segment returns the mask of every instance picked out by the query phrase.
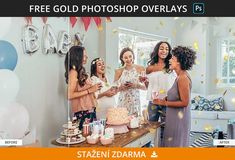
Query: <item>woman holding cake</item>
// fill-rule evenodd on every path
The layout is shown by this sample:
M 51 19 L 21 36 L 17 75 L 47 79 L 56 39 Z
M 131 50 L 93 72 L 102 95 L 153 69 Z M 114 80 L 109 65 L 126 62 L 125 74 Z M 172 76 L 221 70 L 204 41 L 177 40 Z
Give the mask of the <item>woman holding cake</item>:
M 95 108 L 97 104 L 97 102 L 94 93 L 102 87 L 102 83 L 98 83 L 93 85 L 90 78 L 86 72 L 85 68 L 82 66 L 87 63 L 87 54 L 85 48 L 80 46 L 74 46 L 72 47 L 71 47 L 65 58 L 65 73 L 66 83 L 68 83 L 68 99 L 70 100 L 73 114 L 77 117 L 78 120 L 80 120 L 79 127 L 80 131 L 82 129 L 84 121 L 87 119 L 91 122 L 95 119 L 96 119 L 96 113 Z
M 117 69 L 116 69 L 115 73 L 114 82 L 118 84 L 120 93 L 119 96 L 118 103 L 118 107 L 126 107 L 129 113 L 129 115 L 140 115 L 141 111 L 140 100 L 140 95 L 139 90 L 141 89 L 145 89 L 145 85 L 139 81 L 139 75 L 143 72 L 145 71 L 144 67 L 139 65 L 134 64 L 134 55 L 133 51 L 129 48 L 123 48 L 120 54 L 120 59 L 122 66 L 121 68 Z
M 107 110 L 109 107 L 113 107 L 116 106 L 114 94 L 115 96 L 117 93 L 117 87 L 111 86 L 111 85 L 107 78 L 105 74 L 105 64 L 102 58 L 95 58 L 91 63 L 91 78 L 93 83 L 101 83 L 102 85 L 102 89 L 96 92 L 95 93 L 95 94 L 97 98 L 98 106 L 97 104 L 96 111 L 97 119 L 105 119 L 106 117 Z
M 167 94 L 167 99 L 154 99 L 153 103 L 158 105 L 162 105 L 167 106 L 166 113 L 166 121 L 165 126 L 163 146 L 168 147 L 187 147 L 189 142 L 190 122 L 191 115 L 190 114 L 190 101 L 191 89 L 192 85 L 190 77 L 187 71 L 190 70 L 195 62 L 196 56 L 196 52 L 191 49 L 186 47 L 178 46 L 172 50 L 173 56 L 170 61 L 170 69 L 176 71 L 177 77 L 173 85 Z

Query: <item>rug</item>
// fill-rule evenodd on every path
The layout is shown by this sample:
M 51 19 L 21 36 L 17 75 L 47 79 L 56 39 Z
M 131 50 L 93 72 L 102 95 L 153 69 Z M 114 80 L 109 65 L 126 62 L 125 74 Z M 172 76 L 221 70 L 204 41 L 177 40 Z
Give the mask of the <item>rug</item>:
M 190 147 L 203 147 L 201 148 L 208 147 L 215 147 L 217 146 L 213 146 L 213 140 L 212 133 L 200 132 L 190 132 Z M 228 134 L 224 134 L 224 139 L 226 139 L 227 135 Z M 215 137 L 217 136 L 216 134 Z

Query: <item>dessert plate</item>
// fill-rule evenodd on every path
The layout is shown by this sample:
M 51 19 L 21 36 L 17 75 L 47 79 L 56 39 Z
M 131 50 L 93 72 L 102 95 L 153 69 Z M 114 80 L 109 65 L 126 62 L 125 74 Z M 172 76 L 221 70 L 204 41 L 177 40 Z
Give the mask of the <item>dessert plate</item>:
M 85 141 L 87 139 L 85 137 L 81 137 L 78 141 L 71 142 L 67 142 L 61 141 L 61 139 L 60 138 L 56 139 L 56 142 L 62 144 L 69 145 L 81 143 Z

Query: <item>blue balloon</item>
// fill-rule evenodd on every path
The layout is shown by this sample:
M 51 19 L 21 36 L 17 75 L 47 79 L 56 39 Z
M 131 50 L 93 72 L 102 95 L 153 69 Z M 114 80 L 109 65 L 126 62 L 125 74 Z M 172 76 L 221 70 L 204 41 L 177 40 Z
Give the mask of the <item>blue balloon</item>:
M 13 71 L 15 68 L 17 63 L 18 57 L 17 52 L 14 46 L 10 43 L 8 41 L 0 40 L 0 69 L 9 69 Z

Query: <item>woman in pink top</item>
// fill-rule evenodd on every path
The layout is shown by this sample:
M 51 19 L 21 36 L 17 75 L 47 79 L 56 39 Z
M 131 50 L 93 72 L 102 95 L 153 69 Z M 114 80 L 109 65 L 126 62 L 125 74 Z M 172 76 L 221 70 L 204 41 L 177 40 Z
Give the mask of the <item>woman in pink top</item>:
M 71 47 L 65 58 L 65 71 L 66 69 L 65 75 L 66 81 L 68 84 L 68 99 L 70 100 L 73 114 L 80 120 L 79 127 L 79 129 L 82 129 L 84 121 L 87 119 L 91 122 L 95 119 L 96 119 L 96 113 L 95 108 L 97 103 L 95 98 L 94 93 L 102 87 L 100 83 L 98 84 L 92 85 L 90 78 L 86 72 L 85 68 L 82 66 L 87 63 L 87 59 L 88 57 L 85 48 L 80 46 L 74 46 L 72 47 Z

